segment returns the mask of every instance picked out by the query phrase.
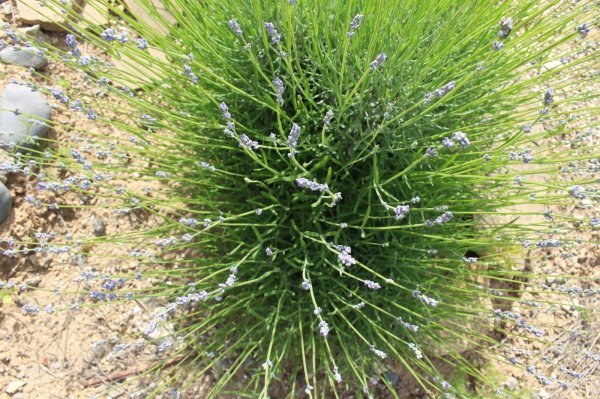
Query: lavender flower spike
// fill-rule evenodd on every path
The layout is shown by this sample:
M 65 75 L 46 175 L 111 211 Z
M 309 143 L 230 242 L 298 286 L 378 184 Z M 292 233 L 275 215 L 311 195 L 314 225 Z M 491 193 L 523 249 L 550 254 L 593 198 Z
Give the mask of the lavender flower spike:
M 234 18 L 228 21 L 228 25 L 230 28 L 236 35 L 241 36 L 243 33 L 236 19 Z
M 300 126 L 295 123 L 293 123 L 292 127 L 288 136 L 288 145 L 290 149 L 289 156 L 293 156 L 296 152 L 296 148 L 301 131 L 301 130 Z
M 330 124 L 332 119 L 333 119 L 334 115 L 333 111 L 331 109 L 329 110 L 328 110 L 323 120 L 323 121 L 325 125 L 329 125 Z
M 259 145 L 257 141 L 254 141 L 249 138 L 246 134 L 242 134 L 240 137 L 240 141 L 239 146 L 245 148 L 253 149 L 255 150 L 259 148 Z
M 280 42 L 281 37 L 278 33 L 273 23 L 268 22 L 266 23 L 265 24 L 265 28 L 267 32 L 267 33 L 271 39 L 272 44 L 276 44 Z
M 219 110 L 220 110 L 223 116 L 223 118 L 227 120 L 231 118 L 231 114 L 228 111 L 228 107 L 226 103 L 225 102 L 221 102 L 219 106 Z
M 385 52 L 383 52 L 379 54 L 374 61 L 370 63 L 370 66 L 371 70 L 374 70 L 380 67 L 384 63 L 387 58 L 387 56 Z
M 394 208 L 394 209 L 395 217 L 394 215 L 395 220 L 402 220 L 408 214 L 410 209 L 409 205 L 398 205 L 398 206 Z
M 282 80 L 278 77 L 276 77 L 273 82 L 273 83 L 275 87 L 276 96 L 276 100 L 278 104 L 282 104 L 283 102 L 284 85 Z
M 350 28 L 348 32 L 347 31 L 347 36 L 348 38 L 352 38 L 355 34 L 362 21 L 364 16 L 360 14 L 357 14 L 352 20 L 350 24 Z
M 577 27 L 577 31 L 579 32 L 581 38 L 584 39 L 590 31 L 588 23 L 583 23 Z
M 458 141 L 462 149 L 463 149 L 470 145 L 470 142 L 465 133 L 461 132 L 454 132 L 452 135 L 452 140 Z

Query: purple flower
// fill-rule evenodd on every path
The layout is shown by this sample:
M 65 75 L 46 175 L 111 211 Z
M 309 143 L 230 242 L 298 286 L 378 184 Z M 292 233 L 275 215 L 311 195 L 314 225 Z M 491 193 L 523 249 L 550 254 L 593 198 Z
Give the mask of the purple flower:
M 580 36 L 582 39 L 585 38 L 590 31 L 588 23 L 583 23 L 577 27 L 577 31 L 579 32 Z
M 331 110 L 332 109 L 328 110 L 324 117 L 323 121 L 325 125 L 329 125 L 334 115 L 333 111 Z
M 228 21 L 228 25 L 230 28 L 236 35 L 241 36 L 243 33 L 236 19 L 235 18 Z
M 426 156 L 432 157 L 433 158 L 437 156 L 437 150 L 435 148 L 429 147 L 426 150 Z
M 283 102 L 284 85 L 282 80 L 278 77 L 276 77 L 273 82 L 274 86 L 275 86 L 276 98 L 277 103 L 282 104 Z
M 370 66 L 371 70 L 375 70 L 380 67 L 384 63 L 387 58 L 387 56 L 385 52 L 383 52 L 379 54 L 374 61 L 370 63 Z
M 369 280 L 364 280 L 364 285 L 370 289 L 375 290 L 377 290 L 381 288 L 381 285 L 376 282 Z
M 495 41 L 493 44 L 493 49 L 497 51 L 501 50 L 504 46 L 505 45 L 501 42 Z
M 328 191 L 329 188 L 327 184 L 320 184 L 316 182 L 302 177 L 303 178 L 297 178 L 296 181 L 297 185 L 301 188 L 307 188 L 312 191 L 317 191 L 324 192 Z
M 78 43 L 75 36 L 72 34 L 67 34 L 65 39 L 66 43 L 69 48 L 72 55 L 74 56 L 78 56 L 80 55 L 80 51 L 78 48 Z
M 149 45 L 148 41 L 144 38 L 138 38 L 137 41 L 137 48 L 143 50 L 147 49 Z
M 395 220 L 402 220 L 409 213 L 409 209 L 410 209 L 409 205 L 399 205 L 394 208 L 395 217 L 394 215 Z
M 435 219 L 434 223 L 440 225 L 444 224 L 453 219 L 453 214 L 449 211 L 447 211 Z
M 355 264 L 356 264 L 356 260 L 350 255 L 351 253 L 351 248 L 347 246 L 339 245 L 335 246 L 335 247 L 338 251 L 338 258 L 342 263 L 345 266 L 351 266 Z
M 300 126 L 295 123 L 293 123 L 292 127 L 288 136 L 288 147 L 290 148 L 289 157 L 293 156 L 296 152 L 296 148 L 301 131 L 301 130 Z
M 378 357 L 383 360 L 384 359 L 386 359 L 387 355 L 386 353 L 382 351 L 377 349 L 372 345 L 370 347 L 371 352 L 372 352 Z
M 450 139 L 447 137 L 445 137 L 442 141 L 442 145 L 447 148 L 452 148 L 455 146 L 455 142 Z
M 328 324 L 325 320 L 321 320 L 319 324 L 321 336 L 326 337 L 329 333 L 330 330 Z
M 362 21 L 364 16 L 360 14 L 357 14 L 352 20 L 350 24 L 350 28 L 348 32 L 347 31 L 347 36 L 348 38 L 352 38 L 355 34 L 355 32 L 359 27 Z
M 247 148 L 252 150 L 256 150 L 260 147 L 259 146 L 258 142 L 256 141 L 251 140 L 246 134 L 242 134 L 240 137 L 240 141 L 239 146 L 245 148 Z
M 265 28 L 269 37 L 271 38 L 271 42 L 274 44 L 280 43 L 281 37 L 278 33 L 273 23 L 267 22 L 265 24 Z
M 462 132 L 454 132 L 452 135 L 452 140 L 454 140 L 458 141 L 462 149 L 463 149 L 470 145 L 470 141 L 468 139 L 466 134 Z
M 231 118 L 231 114 L 228 111 L 228 107 L 226 103 L 224 102 L 223 102 L 219 105 L 219 109 L 222 114 L 223 118 L 227 120 Z
M 116 40 L 116 36 L 117 34 L 115 29 L 113 28 L 107 28 L 100 34 L 101 38 L 105 40 L 110 42 Z

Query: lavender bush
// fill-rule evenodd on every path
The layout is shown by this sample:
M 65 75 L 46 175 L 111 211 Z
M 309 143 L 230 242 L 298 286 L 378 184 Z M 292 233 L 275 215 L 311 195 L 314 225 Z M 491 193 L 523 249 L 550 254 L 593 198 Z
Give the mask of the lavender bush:
M 285 397 L 400 397 L 390 371 L 402 369 L 415 386 L 431 397 L 470 397 L 475 394 L 458 381 L 467 378 L 496 392 L 496 384 L 481 366 L 490 348 L 498 354 L 507 333 L 543 342 L 544 331 L 510 310 L 526 289 L 535 289 L 529 266 L 543 250 L 575 245 L 578 233 L 598 227 L 596 218 L 569 228 L 570 217 L 548 209 L 596 197 L 593 156 L 554 139 L 576 134 L 573 121 L 599 114 L 597 109 L 576 106 L 592 97 L 585 87 L 598 79 L 591 73 L 595 55 L 560 46 L 588 40 L 590 5 L 567 6 L 560 1 L 319 1 L 206 1 L 163 0 L 159 11 L 149 0 L 140 2 L 153 21 L 138 20 L 111 2 L 93 1 L 92 5 L 110 7 L 114 22 L 109 28 L 76 18 L 76 12 L 59 2 L 45 5 L 71 16 L 64 48 L 45 47 L 46 55 L 85 74 L 90 90 L 79 91 L 51 86 L 38 88 L 71 112 L 127 132 L 127 141 L 86 132 L 87 145 L 60 146 L 48 140 L 18 156 L 18 164 L 38 179 L 40 189 L 62 195 L 72 191 L 111 200 L 117 214 L 154 214 L 162 219 L 160 227 L 104 237 L 55 237 L 51 243 L 38 239 L 5 247 L 4 255 L 20 256 L 34 250 L 76 255 L 97 242 L 137 244 L 140 250 L 123 255 L 137 258 L 138 269 L 130 274 L 97 277 L 99 285 L 82 296 L 82 306 L 151 297 L 165 300 L 144 333 L 149 336 L 164 322 L 174 323 L 181 346 L 160 348 L 164 357 L 183 357 L 178 366 L 159 373 L 162 383 L 145 393 L 149 397 L 180 397 L 196 377 L 217 366 L 225 368 L 206 397 L 280 398 Z M 148 274 L 157 282 L 150 289 L 129 290 L 127 283 Z M 110 64 L 86 51 L 93 47 L 120 62 Z M 134 190 L 128 183 L 158 181 L 152 190 Z M 542 222 L 527 222 L 525 216 L 543 216 L 532 203 L 547 209 Z M 82 206 L 57 199 L 56 208 Z M 500 361 L 524 369 L 528 365 L 505 358 Z M 552 70 L 540 66 L 556 59 L 562 61 Z M 541 375 L 539 382 L 557 385 L 559 381 Z M 568 183 L 559 174 L 577 170 Z

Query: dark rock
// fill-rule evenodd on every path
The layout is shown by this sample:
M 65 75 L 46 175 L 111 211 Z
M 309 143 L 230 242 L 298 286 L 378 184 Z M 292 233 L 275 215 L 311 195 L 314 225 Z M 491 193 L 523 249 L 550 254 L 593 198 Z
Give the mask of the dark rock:
M 9 214 L 11 210 L 12 206 L 12 199 L 10 193 L 4 184 L 0 183 L 0 224 L 4 222 Z

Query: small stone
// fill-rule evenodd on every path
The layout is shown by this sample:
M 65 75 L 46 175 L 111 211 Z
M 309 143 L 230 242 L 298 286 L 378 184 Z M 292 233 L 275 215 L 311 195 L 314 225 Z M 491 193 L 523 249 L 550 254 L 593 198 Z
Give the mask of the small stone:
M 6 2 L 2 4 L 2 13 L 5 15 L 11 15 L 12 13 L 12 6 L 10 2 Z
M 25 67 L 31 67 L 38 70 L 45 66 L 47 64 L 47 60 L 42 53 L 41 55 L 37 48 L 33 47 L 21 47 L 16 50 L 13 46 L 9 46 L 0 51 L 0 60 L 5 63 L 10 64 L 19 65 Z
M 559 67 L 563 65 L 561 61 L 559 60 L 556 60 L 548 62 L 544 64 L 543 63 L 543 67 L 549 70 Z
M 384 373 L 385 378 L 389 381 L 391 385 L 395 385 L 400 381 L 400 377 L 398 373 L 392 371 L 388 371 Z
M 31 278 L 26 281 L 27 286 L 32 287 L 38 287 L 41 282 L 41 278 L 38 276 L 36 276 Z
M 20 380 L 15 380 L 8 383 L 5 390 L 7 394 L 12 395 L 18 392 L 18 390 L 22 388 L 26 383 Z
M 13 163 L 13 159 L 11 155 L 6 151 L 1 148 L 0 149 L 0 183 L 6 184 L 8 171 L 2 168 L 3 165 L 9 165 Z
M 19 29 L 19 32 L 25 35 L 29 38 L 33 38 L 35 41 L 39 42 L 43 42 L 44 40 L 44 35 L 39 25 L 35 25 L 33 26 L 25 27 Z
M 86 258 L 84 254 L 77 254 L 73 256 L 73 263 L 79 267 L 81 268 L 85 267 L 86 263 Z
M 518 385 L 518 381 L 515 377 L 511 377 L 503 384 L 511 391 L 517 390 L 516 389 Z
M 103 340 L 95 342 L 92 345 L 92 353 L 95 358 L 100 359 L 104 357 L 109 351 L 110 349 L 107 341 Z
M 24 146 L 28 144 L 33 140 L 46 134 L 49 128 L 46 121 L 50 119 L 51 115 L 51 108 L 47 103 L 45 99 L 39 92 L 35 91 L 28 87 L 12 83 L 8 84 L 0 96 L 0 141 L 7 143 L 13 143 Z
M 585 208 L 588 208 L 592 206 L 593 205 L 593 201 L 589 198 L 585 198 L 581 200 L 581 206 Z
M 8 216 L 11 210 L 12 206 L 12 199 L 10 193 L 4 184 L 0 182 L 0 224 L 4 222 Z
M 550 395 L 546 390 L 542 389 L 537 393 L 537 398 L 542 399 L 546 399 L 550 398 Z
M 98 237 L 101 237 L 106 235 L 106 227 L 105 223 L 102 219 L 98 218 L 94 218 L 92 228 L 93 234 Z

